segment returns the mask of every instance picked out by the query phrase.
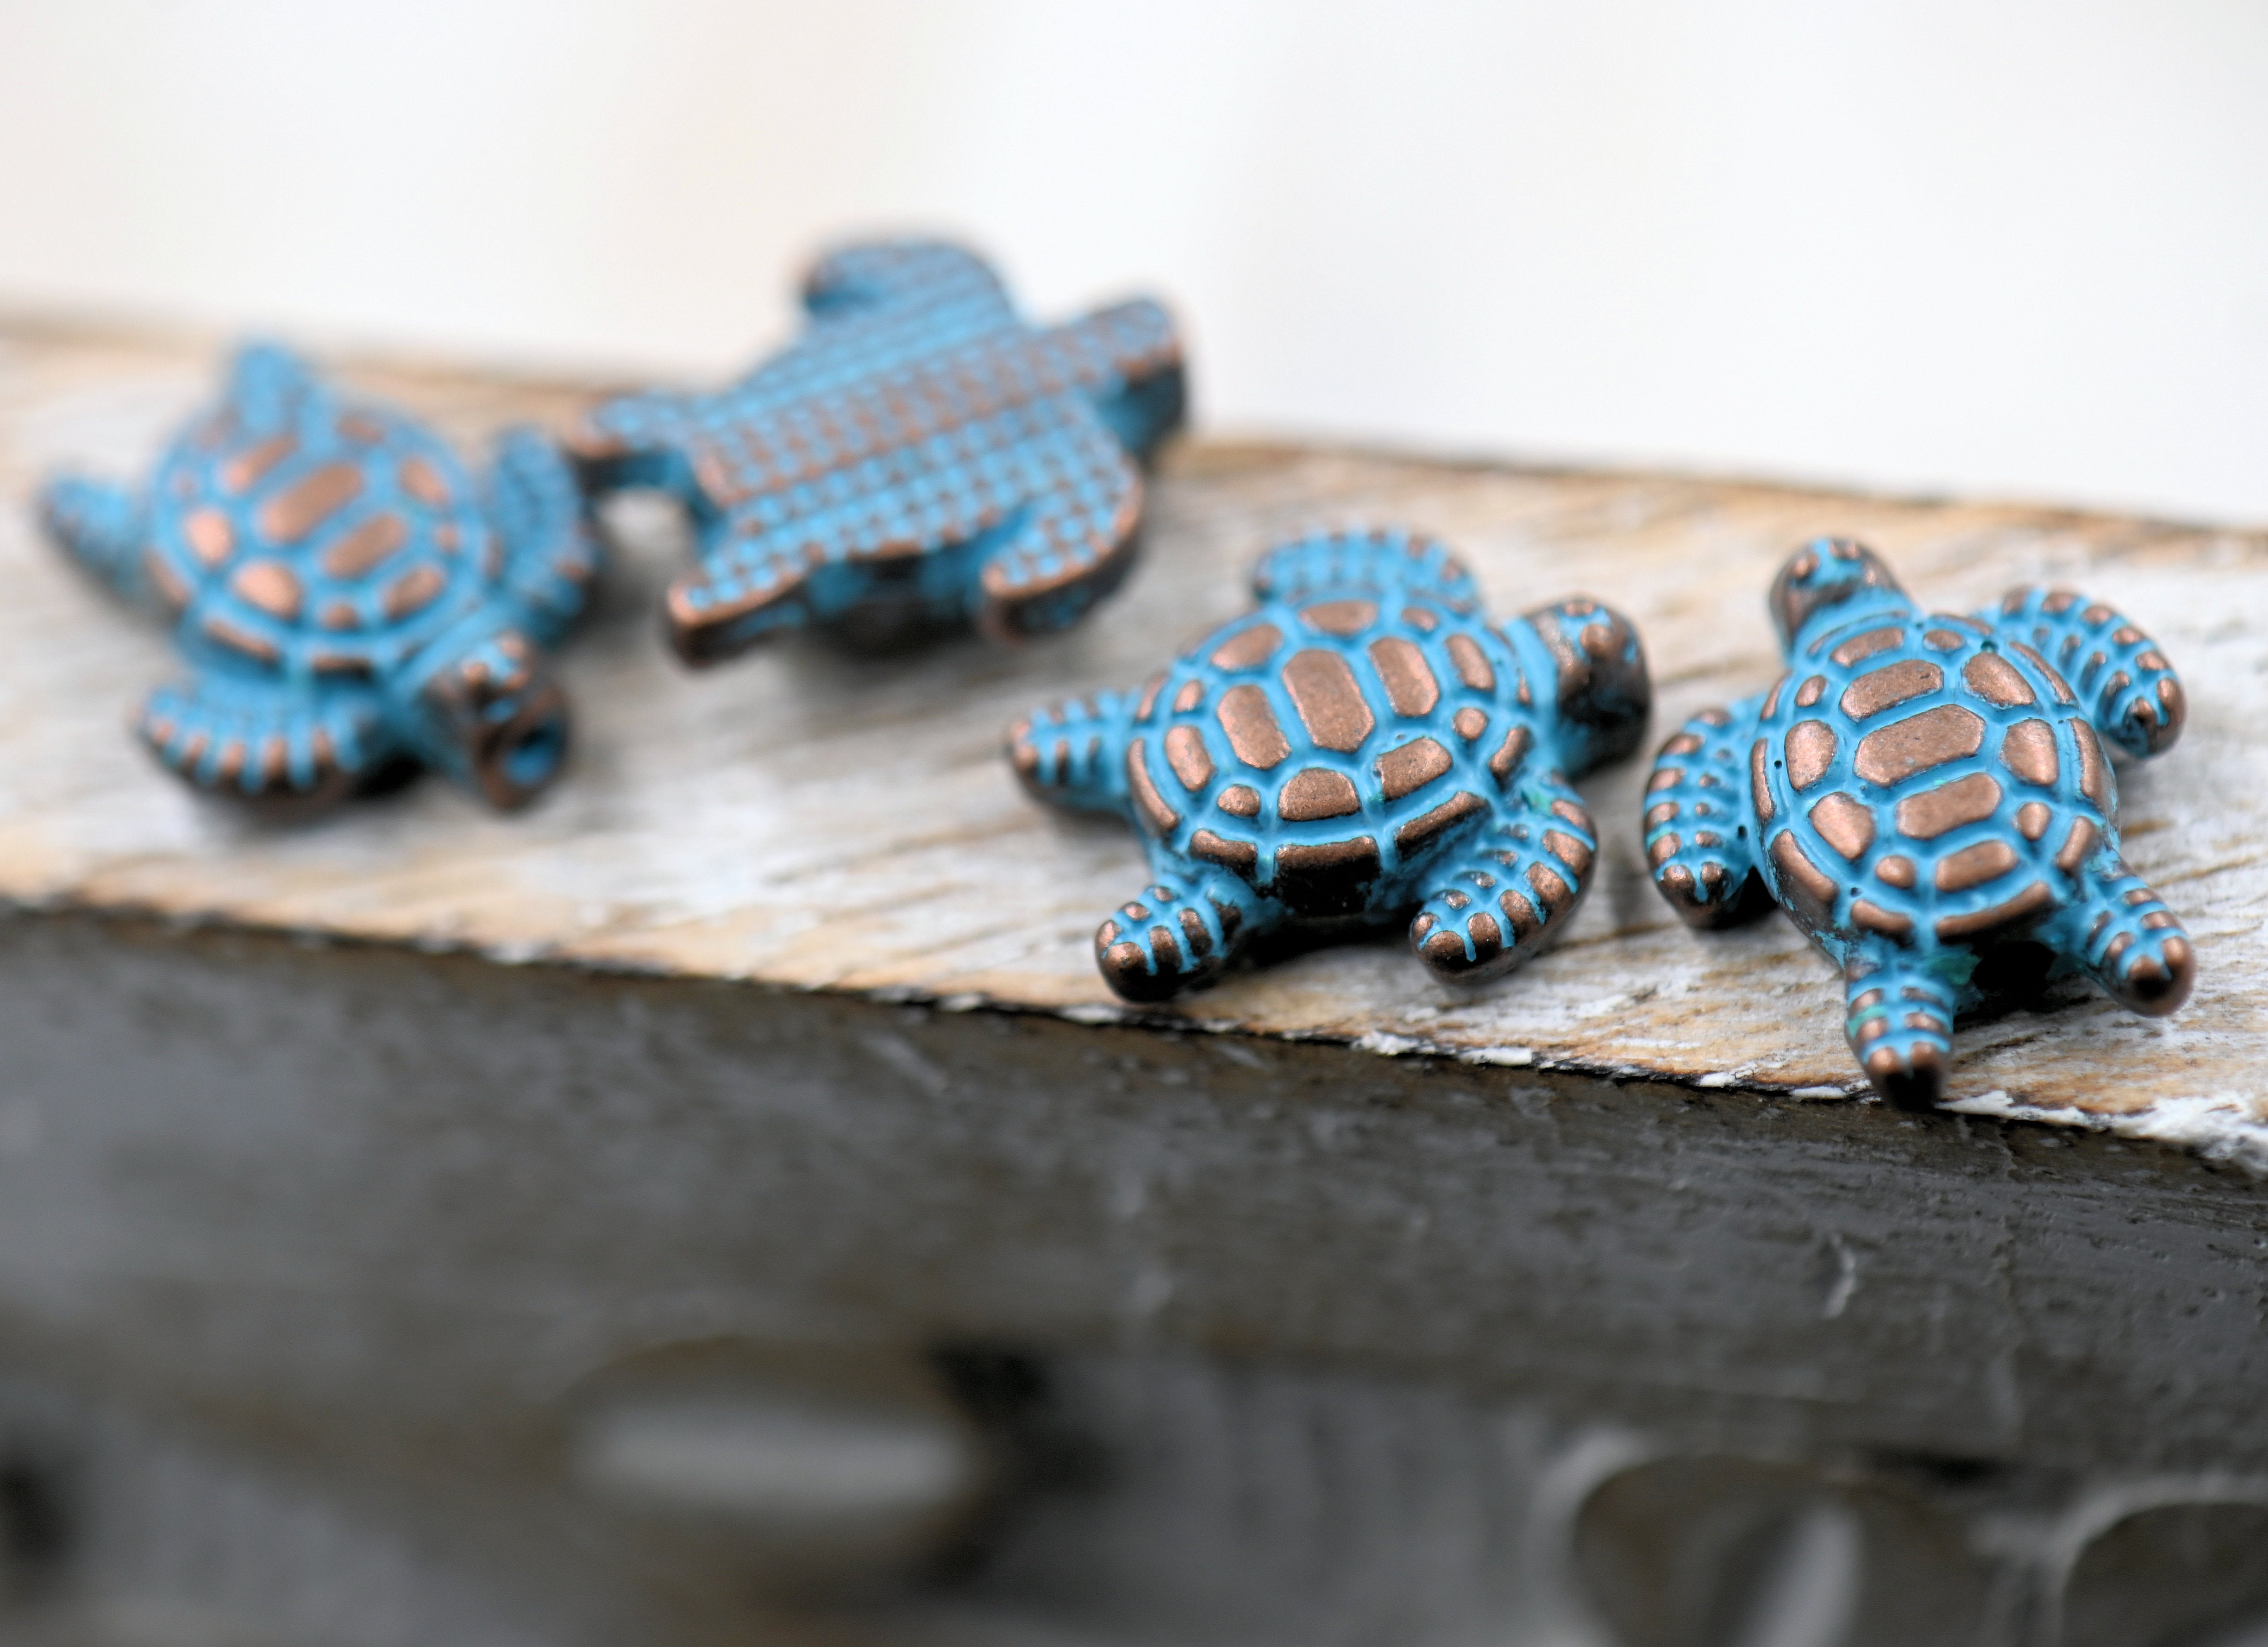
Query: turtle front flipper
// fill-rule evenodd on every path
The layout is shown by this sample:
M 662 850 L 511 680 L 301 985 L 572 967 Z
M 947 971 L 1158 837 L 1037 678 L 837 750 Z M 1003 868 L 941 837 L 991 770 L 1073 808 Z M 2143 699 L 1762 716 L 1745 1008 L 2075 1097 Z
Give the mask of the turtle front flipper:
M 2131 1010 L 2150 1016 L 2168 1016 L 2183 1005 L 2194 985 L 2197 965 L 2195 949 L 2182 925 L 2154 892 L 2111 851 L 2106 849 L 2079 872 L 2079 894 L 2065 915 L 2066 952 L 2105 994 Z
M 1950 1062 L 1955 1007 L 1952 991 L 1916 954 L 1893 947 L 1889 942 L 1867 942 L 1858 947 L 1846 968 L 1846 1037 L 1867 1076 L 1884 1100 L 1904 1110 L 1927 1111 L 1940 1102 Z
M 1024 787 L 1039 798 L 1075 809 L 1126 813 L 1130 793 L 1125 756 L 1135 700 L 1130 694 L 1103 692 L 1037 710 L 1010 726 L 1005 739 L 1007 755 Z
M 1448 983 L 1477 984 L 1502 974 L 1543 949 L 1563 932 L 1588 890 L 1597 847 L 1597 834 L 1587 810 L 1572 789 L 1553 779 L 1536 786 L 1523 779 L 1521 792 L 1498 799 L 1491 821 L 1443 871 L 1409 927 L 1410 945 L 1437 979 Z
M 137 716 L 136 732 L 166 766 L 203 791 L 240 800 L 320 808 L 343 798 L 400 753 L 379 705 L 367 695 L 340 691 L 317 698 L 292 691 L 270 680 L 242 678 L 210 669 L 153 691 Z
M 2098 732 L 2132 757 L 2144 758 L 2163 752 L 2177 740 L 2185 720 L 2186 700 L 2176 673 L 2150 637 L 2115 610 L 2071 590 L 2020 587 L 2010 591 L 1999 606 L 1977 615 L 2010 642 L 2033 650 L 2067 681 Z
M 51 482 L 41 489 L 38 508 L 42 526 L 51 539 L 88 571 L 129 601 L 140 601 L 145 594 L 145 550 L 149 527 L 140 501 L 133 492 L 114 484 L 71 475 Z
M 1762 913 L 1772 903 L 1760 873 L 1752 823 L 1751 779 L 1747 763 L 1763 698 L 1756 697 L 1725 709 L 1705 709 L 1665 742 L 1646 786 L 1646 852 L 1659 891 L 1690 927 L 1705 929 L 1727 927 Z
M 599 546 L 587 527 L 580 496 L 567 461 L 549 440 L 532 428 L 508 429 L 498 439 L 486 491 L 487 512 L 504 549 L 503 582 L 517 604 L 520 626 L 535 641 L 547 646 L 556 642 L 585 608 L 600 564 Z
M 1198 868 L 1176 882 L 1163 878 L 1100 925 L 1094 941 L 1098 966 L 1112 991 L 1130 1002 L 1156 1002 L 1217 980 L 1241 948 L 1280 920 L 1280 910 L 1261 899 L 1249 885 L 1227 870 Z

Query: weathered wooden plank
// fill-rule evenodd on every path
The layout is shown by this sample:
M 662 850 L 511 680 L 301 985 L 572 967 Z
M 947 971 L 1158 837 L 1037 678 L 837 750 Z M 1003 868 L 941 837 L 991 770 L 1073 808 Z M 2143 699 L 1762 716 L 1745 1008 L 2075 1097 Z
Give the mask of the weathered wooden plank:
M 876 1639 L 1027 1640 L 1074 1594 L 1116 1640 L 1174 1636 L 1194 1616 L 1245 1639 L 1321 1639 L 1360 1615 L 1410 1639 L 1685 1639 L 1606 1623 L 1633 1604 L 1679 1607 L 1661 1536 L 1836 1506 L 1864 1554 L 1841 1581 L 1942 1603 L 1948 1620 L 1867 1638 L 2027 1640 L 2032 1604 L 2085 1625 L 2088 1550 L 2124 1608 L 2197 1629 L 2233 1605 L 2176 1560 L 2137 1568 L 2123 1518 L 2139 1504 L 2244 1548 L 2268 1494 L 2259 1257 L 2268 1183 L 2224 1164 L 2073 1129 L 2116 1127 L 2263 1165 L 2258 712 L 2268 540 L 2051 512 L 1196 442 L 1167 462 L 1145 568 L 1084 631 L 1013 654 L 970 643 L 876 662 L 797 646 L 696 678 L 666 661 L 652 602 L 677 552 L 667 521 L 633 514 L 617 586 L 564 664 L 584 733 L 569 780 L 531 816 L 502 821 L 435 783 L 283 831 L 188 797 L 134 750 L 118 723 L 166 657 L 37 543 L 20 508 L 0 511 L 0 1364 L 176 1426 L 285 1483 L 320 1480 L 382 1553 L 398 1525 L 453 1565 L 401 1581 L 391 1641 L 502 1607 L 485 1640 L 745 1639 L 749 1543 L 617 1501 L 580 1463 L 603 1395 L 659 1400 L 689 1353 L 813 1354 L 837 1372 L 1000 1353 L 1052 1385 L 1035 1446 L 1102 1448 L 1095 1482 L 1012 1492 L 985 1538 L 1000 1565 Z M 1663 684 L 1662 724 L 1770 675 L 1762 583 L 1790 541 L 1824 529 L 1874 537 L 1926 594 L 1977 604 L 2017 577 L 2081 580 L 2154 629 L 2188 675 L 2196 715 L 2183 748 L 2127 780 L 2131 856 L 2189 918 L 2206 969 L 2196 1004 L 2153 1026 L 2079 996 L 1963 1030 L 1962 1106 L 2070 1125 L 1999 1125 L 1837 1102 L 1853 1084 L 1828 972 L 1782 923 L 1703 940 L 1668 920 L 1638 863 L 1634 768 L 1589 787 L 1608 835 L 1608 879 L 1567 945 L 1499 986 L 1452 996 L 1391 941 L 1320 950 L 1132 1020 L 1094 976 L 1086 935 L 1144 877 L 1131 838 L 1027 805 L 996 756 L 1000 725 L 1038 699 L 1140 677 L 1176 639 L 1241 609 L 1242 565 L 1278 532 L 1341 518 L 1403 519 L 1456 540 L 1505 610 L 1583 586 L 1638 614 Z M 55 461 L 129 469 L 210 379 L 203 346 L 0 328 L 0 487 L 18 497 Z M 350 374 L 475 439 L 508 417 L 563 417 L 576 388 L 396 366 Z M 101 1522 L 135 1492 L 84 1437 L 42 1460 L 19 1401 L 0 1400 L 0 1461 Z M 352 1568 L 321 1549 L 246 1569 L 233 1601 L 275 1627 Z M 144 1582 L 101 1535 L 56 1565 L 79 1596 Z M 287 1546 L 273 1516 L 232 1523 L 241 1547 Z M 1587 1538 L 1643 1580 L 1592 1584 Z M 174 1535 L 215 1550 L 200 1500 Z
M 973 640 L 880 662 L 794 645 L 703 677 L 681 673 L 653 639 L 651 603 L 678 550 L 667 521 L 630 517 L 612 597 L 563 667 L 581 718 L 575 770 L 532 816 L 494 819 L 435 783 L 295 831 L 266 828 L 180 792 L 118 730 L 121 714 L 168 666 L 162 643 L 61 565 L 19 506 L 1 513 L 0 897 L 606 966 L 1119 1020 L 1087 953 L 1093 926 L 1145 879 L 1126 831 L 1055 816 L 1027 802 L 996 756 L 999 727 L 1035 701 L 1141 677 L 1175 641 L 1240 609 L 1243 565 L 1277 535 L 1320 521 L 1398 521 L 1444 534 L 1469 558 L 1499 610 L 1579 588 L 1614 600 L 1640 622 L 1661 689 L 1657 733 L 1701 705 L 1760 687 L 1776 667 L 1760 592 L 1790 543 L 1822 530 L 1864 536 L 1888 552 L 1918 593 L 1956 609 L 1983 603 L 2018 580 L 2076 581 L 2150 628 L 2184 672 L 2195 709 L 2182 747 L 2123 778 L 2129 859 L 2179 910 L 2198 942 L 2203 982 L 2173 1021 L 2140 1021 L 2073 987 L 2050 1005 L 1963 1029 L 1953 1089 L 1961 1109 L 2110 1127 L 2268 1164 L 2268 952 L 2263 945 L 2268 536 L 2007 505 L 1889 499 L 1727 482 L 1440 463 L 1351 452 L 1197 441 L 1173 451 L 1160 479 L 1145 560 L 1122 598 L 1075 633 L 1007 654 Z M 1782 920 L 1705 939 L 1685 933 L 1653 897 L 1638 853 L 1637 762 L 1585 786 L 1606 832 L 1604 882 L 1561 948 L 1510 980 L 1467 996 L 1434 986 L 1396 941 L 1340 946 L 1235 977 L 1152 1020 L 1403 1052 L 1831 1098 L 1859 1089 L 1839 1030 L 1839 986 Z M 0 335 L 0 486 L 17 498 L 57 462 L 131 471 L 210 382 L 212 352 L 200 343 L 72 335 L 19 325 Z M 346 373 L 474 439 L 509 417 L 561 419 L 582 396 L 577 388 L 399 366 Z

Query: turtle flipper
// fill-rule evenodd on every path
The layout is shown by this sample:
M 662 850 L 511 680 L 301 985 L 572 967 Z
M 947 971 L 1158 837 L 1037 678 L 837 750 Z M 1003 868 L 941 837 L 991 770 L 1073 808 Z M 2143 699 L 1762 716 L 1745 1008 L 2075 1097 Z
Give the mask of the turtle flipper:
M 1561 934 L 1589 888 L 1597 845 L 1596 829 L 1579 796 L 1555 777 L 1541 783 L 1522 779 L 1521 791 L 1497 801 L 1491 820 L 1442 871 L 1409 928 L 1410 944 L 1437 979 L 1472 985 L 1502 974 L 1542 950 Z
M 688 452 L 698 435 L 697 404 L 688 396 L 666 391 L 652 391 L 618 397 L 585 410 L 563 437 L 563 448 L 587 492 L 594 499 L 622 489 L 650 487 L 667 492 L 691 515 L 697 526 L 713 520 L 717 512 L 698 483 Z
M 1185 421 L 1188 404 L 1187 373 L 1172 318 L 1160 305 L 1145 299 L 1115 306 L 1063 329 L 1057 336 L 1069 352 L 1087 357 L 1079 374 L 1089 386 L 1090 401 L 1122 447 L 1138 461 L 1147 462 L 1165 438 Z
M 1108 985 L 1123 999 L 1138 1002 L 1160 1001 L 1183 991 L 1215 981 L 1242 946 L 1281 920 L 1280 910 L 1262 899 L 1245 882 L 1224 869 L 1201 869 L 1178 884 L 1165 879 L 1149 888 L 1143 897 L 1129 902 L 1099 927 L 1094 940 L 1097 963 Z
M 753 533 L 733 532 L 705 549 L 699 567 L 673 582 L 665 601 L 665 623 L 670 644 L 687 664 L 700 668 L 726 660 L 783 631 L 806 626 L 814 618 L 808 587 L 812 559 L 787 550 L 780 541 Z
M 202 790 L 248 801 L 285 801 L 316 808 L 342 798 L 398 753 L 376 701 L 338 692 L 319 699 L 276 690 L 270 681 L 244 681 L 208 670 L 154 690 L 137 716 L 137 733 L 165 765 Z
M 1139 473 L 1091 409 L 1082 404 L 1079 425 L 1057 445 L 1060 478 L 1039 491 L 1020 513 L 1012 530 L 985 553 L 978 578 L 978 626 L 996 639 L 1014 640 L 1066 628 L 1121 583 L 1133 563 L 1144 489 Z
M 1861 945 L 1846 969 L 1846 1037 L 1867 1076 L 1884 1100 L 1904 1110 L 1927 1110 L 1940 1102 L 1950 1062 L 1955 1007 L 1952 991 L 1914 955 L 1881 942 Z
M 2010 641 L 2034 648 L 2067 680 L 2098 732 L 2132 757 L 2144 758 L 2161 752 L 2176 742 L 2185 720 L 2186 702 L 2177 675 L 2153 640 L 2114 609 L 2068 589 L 2044 590 L 2026 587 L 2011 590 L 1998 608 L 1977 614 Z
M 1758 868 L 1748 793 L 1750 778 L 1744 764 L 1755 735 L 1760 697 L 1723 709 L 1703 710 L 1662 746 L 1647 786 L 1646 852 L 1657 889 L 1690 926 L 1705 929 L 1733 925 L 1763 912 L 1771 904 Z
M 126 599 L 138 602 L 145 592 L 144 551 L 148 541 L 147 523 L 140 500 L 126 488 L 103 481 L 70 475 L 48 483 L 40 492 L 39 513 L 44 528 L 52 540 L 82 565 Z
M 509 429 L 498 439 L 486 491 L 487 513 L 504 548 L 504 582 L 519 606 L 521 627 L 541 646 L 554 644 L 585 607 L 600 563 L 599 548 L 586 524 L 580 497 L 568 463 L 551 442 L 534 429 Z
M 1005 738 L 1008 757 L 1024 785 L 1034 795 L 1067 807 L 1123 813 L 1130 802 L 1125 754 L 1134 699 L 1131 694 L 1104 692 L 1040 709 L 1013 723 Z
M 1356 530 L 1317 534 L 1278 546 L 1258 560 L 1251 573 L 1251 587 L 1257 600 L 1296 601 L 1306 595 L 1329 591 L 1406 589 L 1455 602 L 1478 602 L 1480 589 L 1469 571 L 1442 543 L 1427 536 L 1395 530 Z
M 2194 947 L 2180 923 L 2154 892 L 2113 853 L 2106 851 L 2079 871 L 2080 894 L 2065 916 L 2069 956 L 2109 997 L 2137 1013 L 2154 1016 L 2169 1015 L 2184 1003 L 2194 985 L 2197 964 Z
M 1013 322 L 1013 309 L 998 276 L 983 258 L 948 241 L 899 239 L 843 244 L 820 256 L 806 275 L 800 296 L 806 314 L 819 321 L 843 319 L 887 307 L 929 309 L 954 307 L 968 310 L 971 320 L 995 326 Z

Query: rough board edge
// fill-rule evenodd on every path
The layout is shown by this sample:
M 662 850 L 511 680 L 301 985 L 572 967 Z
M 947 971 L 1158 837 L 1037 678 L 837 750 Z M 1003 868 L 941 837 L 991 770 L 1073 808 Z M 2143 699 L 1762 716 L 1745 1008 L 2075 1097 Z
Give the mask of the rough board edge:
M 1465 1047 L 1377 1030 L 1352 1035 L 1335 1030 L 1276 1031 L 1233 1020 L 1090 1002 L 1055 1005 L 1003 998 L 982 991 L 943 992 L 905 984 L 859 987 L 798 984 L 756 977 L 731 977 L 626 957 L 571 955 L 543 946 L 484 943 L 430 935 L 407 940 L 64 896 L 34 898 L 0 897 L 0 920 L 74 917 L 104 926 L 140 926 L 167 934 L 203 934 L 285 942 L 308 948 L 452 957 L 507 969 L 547 969 L 574 977 L 711 985 L 781 997 L 809 996 L 882 1006 L 919 1007 L 939 1012 L 1046 1019 L 1084 1029 L 1115 1029 L 1345 1049 L 1346 1052 L 1480 1071 L 1496 1068 L 1586 1080 L 1613 1088 L 1646 1087 L 1711 1098 L 1745 1097 L 1768 1103 L 1844 1103 L 1856 1109 L 1882 1109 L 1882 1102 L 1861 1080 L 1824 1086 L 1761 1082 L 1722 1072 L 1683 1075 L 1612 1060 L 1546 1056 L 1522 1046 Z M 2249 1120 L 2231 1126 L 2231 1107 L 2202 1099 L 2154 1105 L 2151 1112 L 2101 1115 L 2070 1107 L 2027 1104 L 1996 1090 L 1941 1105 L 1937 1113 L 1999 1125 L 2071 1130 L 2165 1148 L 2209 1164 L 2239 1169 L 2256 1179 L 2268 1179 L 2268 1126 Z

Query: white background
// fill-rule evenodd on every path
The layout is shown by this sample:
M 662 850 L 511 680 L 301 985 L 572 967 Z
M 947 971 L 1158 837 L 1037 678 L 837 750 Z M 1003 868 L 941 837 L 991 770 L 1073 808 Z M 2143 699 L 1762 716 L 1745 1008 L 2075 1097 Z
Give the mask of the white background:
M 410 345 L 511 361 L 718 377 L 781 331 L 790 280 L 815 242 L 865 227 L 940 227 L 976 238 L 1042 314 L 1143 287 L 1174 301 L 1191 333 L 1201 417 L 1216 429 L 1310 432 L 1454 448 L 2102 501 L 2191 516 L 2268 521 L 2268 0 L 1904 0 L 1333 4 L 1325 0 L 674 0 L 607 5 L 592 0 L 0 0 L 0 306 L 282 329 L 319 343 Z

